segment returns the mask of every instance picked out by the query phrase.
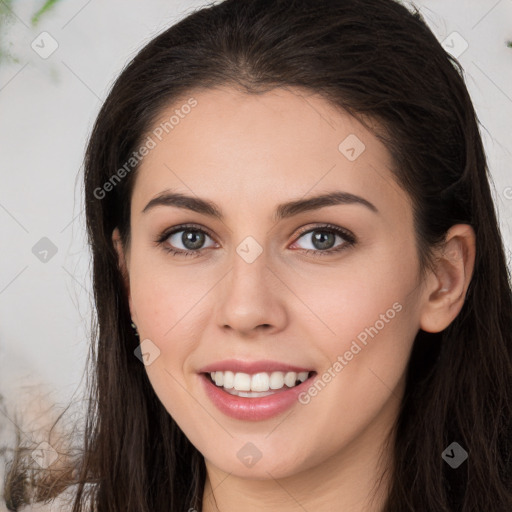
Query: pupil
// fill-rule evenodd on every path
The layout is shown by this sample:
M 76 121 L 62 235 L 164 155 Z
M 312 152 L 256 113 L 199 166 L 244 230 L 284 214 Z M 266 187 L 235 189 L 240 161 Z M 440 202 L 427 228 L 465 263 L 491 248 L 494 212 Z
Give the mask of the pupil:
M 204 234 L 199 232 L 191 231 L 184 231 L 182 238 L 182 244 L 189 249 L 199 249 L 204 242 Z
M 323 232 L 316 232 L 316 234 L 313 234 L 313 242 L 316 248 L 321 249 L 327 249 L 333 246 L 335 240 L 335 236 L 333 233 Z

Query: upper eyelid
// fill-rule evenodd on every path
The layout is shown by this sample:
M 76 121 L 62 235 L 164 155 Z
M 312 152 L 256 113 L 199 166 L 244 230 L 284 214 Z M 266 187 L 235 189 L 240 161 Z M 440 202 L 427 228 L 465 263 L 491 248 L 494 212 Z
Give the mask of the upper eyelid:
M 168 229 L 164 229 L 161 233 L 162 238 L 167 238 L 172 235 L 186 230 L 194 230 L 203 232 L 215 241 L 215 238 L 207 228 L 198 225 L 192 224 L 186 224 L 184 225 L 179 225 Z

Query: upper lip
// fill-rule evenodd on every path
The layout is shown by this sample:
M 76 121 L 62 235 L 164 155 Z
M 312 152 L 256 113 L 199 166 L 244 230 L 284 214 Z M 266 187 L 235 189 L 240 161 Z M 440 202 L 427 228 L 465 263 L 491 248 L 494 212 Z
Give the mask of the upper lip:
M 208 373 L 218 371 L 232 371 L 233 373 L 240 372 L 250 374 L 265 372 L 269 373 L 274 371 L 293 372 L 299 373 L 302 372 L 309 372 L 313 370 L 309 368 L 300 367 L 276 361 L 265 360 L 253 361 L 246 361 L 234 359 L 224 360 L 212 363 L 203 367 L 199 371 L 199 373 Z

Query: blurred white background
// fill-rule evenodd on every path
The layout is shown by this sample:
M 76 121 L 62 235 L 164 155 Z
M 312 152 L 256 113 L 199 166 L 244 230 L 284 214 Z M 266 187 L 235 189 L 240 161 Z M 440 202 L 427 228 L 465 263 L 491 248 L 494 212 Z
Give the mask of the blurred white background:
M 1 243 L 0 280 L 0 393 L 8 398 L 14 396 L 17 389 L 28 382 L 46 384 L 54 401 L 66 402 L 80 385 L 88 350 L 90 318 L 92 307 L 89 252 L 86 245 L 82 199 L 82 161 L 84 148 L 95 117 L 110 86 L 125 64 L 155 35 L 196 8 L 208 3 L 203 1 L 153 0 L 144 2 L 132 0 L 85 0 L 63 1 L 42 16 L 35 28 L 30 19 L 44 1 L 12 0 L 12 19 L 0 28 L 1 47 L 18 60 L 0 63 L 0 142 L 1 154 L 0 217 Z M 494 182 L 496 202 L 508 252 L 512 246 L 512 52 L 506 43 L 512 39 L 512 0 L 421 0 L 416 2 L 436 36 L 455 52 L 462 52 L 459 59 L 465 70 L 467 83 L 479 117 Z M 44 263 L 32 250 L 46 236 L 58 251 L 48 254 Z M 50 56 L 52 40 L 41 32 L 48 32 L 59 46 Z

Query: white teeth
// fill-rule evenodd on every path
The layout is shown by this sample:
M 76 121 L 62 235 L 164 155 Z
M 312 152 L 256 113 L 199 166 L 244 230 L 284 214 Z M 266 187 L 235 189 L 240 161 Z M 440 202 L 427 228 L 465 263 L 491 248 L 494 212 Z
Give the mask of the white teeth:
M 284 373 L 282 372 L 273 372 L 270 377 L 270 388 L 273 389 L 279 389 L 283 387 L 284 385 Z
M 270 373 L 262 372 L 252 375 L 242 372 L 218 371 L 210 373 L 212 379 L 217 386 L 242 392 L 257 392 L 269 394 L 268 391 L 282 389 L 285 385 L 289 388 L 294 387 L 297 381 L 303 382 L 308 378 L 309 372 L 284 372 L 278 371 Z M 254 395 L 251 393 L 242 393 L 238 396 L 267 396 L 265 395 Z
M 234 377 L 234 384 L 233 386 L 235 390 L 242 391 L 250 391 L 251 389 L 251 377 L 249 374 L 243 373 L 236 373 Z M 219 373 L 223 373 L 221 372 L 216 372 Z
M 224 377 L 223 386 L 226 389 L 232 389 L 234 385 L 234 373 L 230 371 L 226 371 L 222 373 L 224 373 Z
M 293 372 L 287 372 L 284 378 L 284 382 L 288 387 L 292 387 L 294 386 L 296 381 L 297 381 L 297 374 Z
M 270 378 L 267 373 L 259 373 L 252 376 L 251 381 L 251 390 L 256 391 L 265 392 L 269 390 L 269 382 Z
M 308 379 L 308 375 L 309 377 L 309 372 L 299 372 L 298 375 L 298 379 L 301 383 Z

